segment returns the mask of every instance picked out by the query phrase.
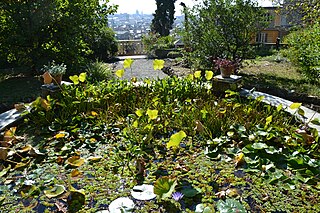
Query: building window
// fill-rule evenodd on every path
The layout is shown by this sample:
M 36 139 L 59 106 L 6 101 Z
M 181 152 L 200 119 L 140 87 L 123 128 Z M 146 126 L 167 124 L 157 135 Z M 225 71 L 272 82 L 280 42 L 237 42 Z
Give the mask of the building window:
M 261 32 L 262 33 L 258 33 L 256 38 L 256 42 L 259 43 L 266 43 L 267 41 L 267 33 Z

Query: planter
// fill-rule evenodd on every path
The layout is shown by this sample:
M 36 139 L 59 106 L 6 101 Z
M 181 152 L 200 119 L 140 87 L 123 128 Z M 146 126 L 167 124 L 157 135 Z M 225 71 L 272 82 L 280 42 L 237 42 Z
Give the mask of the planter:
M 56 76 L 52 76 L 53 82 L 54 84 L 61 85 L 62 79 L 62 75 L 58 75 Z
M 233 66 L 229 66 L 227 67 L 220 67 L 221 76 L 224 78 L 230 78 L 230 77 L 234 70 L 234 67 Z

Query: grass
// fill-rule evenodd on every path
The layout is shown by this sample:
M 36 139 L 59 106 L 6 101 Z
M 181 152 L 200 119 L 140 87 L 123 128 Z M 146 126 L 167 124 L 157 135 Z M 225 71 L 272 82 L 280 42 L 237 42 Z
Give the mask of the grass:
M 244 84 L 251 87 L 255 87 L 259 90 L 266 90 L 270 89 L 277 90 L 284 90 L 290 92 L 294 92 L 298 94 L 303 94 L 307 96 L 313 96 L 320 97 L 320 83 L 315 81 L 313 83 L 307 80 L 303 75 L 299 73 L 296 67 L 295 67 L 289 62 L 283 59 L 279 62 L 277 62 L 277 56 L 270 56 L 266 57 L 259 58 L 253 61 L 247 60 L 244 67 L 240 72 L 241 75 L 244 75 Z
M 146 86 L 136 87 L 125 81 L 102 82 L 97 85 L 84 83 L 66 86 L 57 99 L 39 99 L 34 103 L 32 113 L 28 114 L 25 121 L 15 129 L 8 130 L 1 139 L 0 202 L 0 209 L 7 212 L 90 212 L 107 209 L 111 202 L 117 198 L 125 196 L 131 198 L 131 191 L 134 186 L 142 183 L 154 185 L 158 189 L 157 198 L 149 201 L 134 200 L 136 212 L 194 212 L 197 204 L 202 204 L 214 211 L 222 211 L 218 204 L 229 198 L 237 205 L 251 212 L 318 212 L 320 208 L 319 140 L 314 130 L 307 129 L 301 134 L 296 131 L 301 125 L 294 117 L 288 115 L 280 108 L 275 108 L 262 104 L 261 99 L 249 100 L 240 98 L 238 94 L 230 91 L 225 98 L 215 97 L 210 90 L 201 87 L 202 81 L 171 78 L 158 81 L 146 81 Z M 176 201 L 171 198 L 172 191 L 185 193 L 181 201 Z M 172 184 L 164 181 L 163 177 L 169 177 L 177 185 L 170 191 Z M 164 197 L 161 191 L 168 193 L 168 197 Z M 138 166 L 137 159 L 144 162 Z M 235 207 L 226 206 L 236 212 Z
M 41 93 L 41 86 L 42 84 L 39 77 L 35 76 L 31 76 L 29 70 L 25 68 L 19 68 L 21 69 L 0 70 L 0 113 L 7 110 L 13 108 L 14 104 L 21 102 L 25 103 L 29 103 L 37 98 Z

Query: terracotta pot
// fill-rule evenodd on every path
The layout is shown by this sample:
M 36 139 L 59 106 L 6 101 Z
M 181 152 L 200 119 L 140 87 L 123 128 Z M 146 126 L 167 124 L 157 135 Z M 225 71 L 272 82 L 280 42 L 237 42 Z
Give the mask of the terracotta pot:
M 62 79 L 62 75 L 58 75 L 56 76 L 52 76 L 53 80 L 53 83 L 59 85 L 61 85 Z
M 233 66 L 229 66 L 227 67 L 220 67 L 221 76 L 224 78 L 229 78 L 233 72 L 234 71 L 234 67 Z

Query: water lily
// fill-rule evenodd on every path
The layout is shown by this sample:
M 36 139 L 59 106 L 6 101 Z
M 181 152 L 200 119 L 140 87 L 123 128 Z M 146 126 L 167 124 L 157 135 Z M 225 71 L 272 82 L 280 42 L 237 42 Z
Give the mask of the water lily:
M 175 192 L 172 194 L 172 198 L 176 201 L 177 201 L 181 200 L 184 196 L 185 195 L 180 192 Z

